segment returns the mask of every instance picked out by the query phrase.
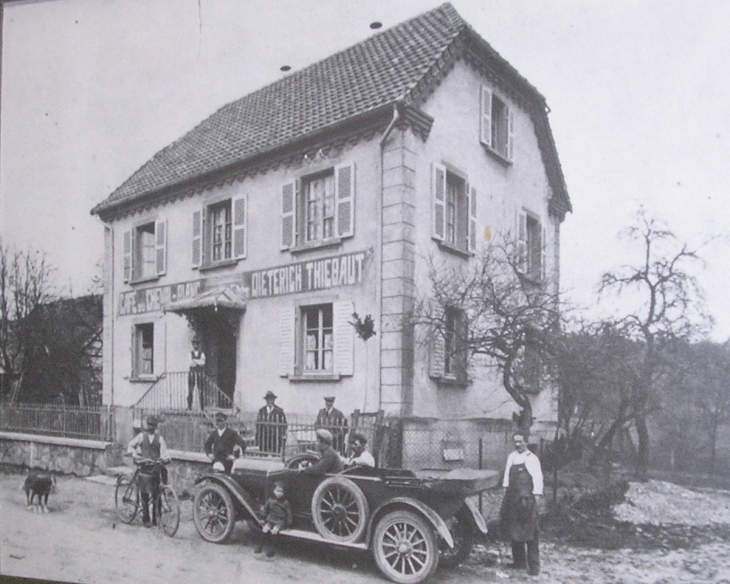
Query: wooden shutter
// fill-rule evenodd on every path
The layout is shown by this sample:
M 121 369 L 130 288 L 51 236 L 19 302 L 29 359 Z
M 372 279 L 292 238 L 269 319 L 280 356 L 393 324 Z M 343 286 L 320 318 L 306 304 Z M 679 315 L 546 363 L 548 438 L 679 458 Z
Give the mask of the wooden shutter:
M 233 254 L 234 258 L 239 259 L 245 258 L 247 253 L 247 196 L 243 195 L 232 199 L 233 231 Z
M 335 181 L 337 228 L 337 235 L 340 237 L 348 237 L 354 235 L 355 187 L 355 172 L 354 163 L 340 165 L 335 167 Z
M 541 232 L 540 251 L 541 255 L 540 276 L 541 281 L 544 282 L 546 281 L 547 271 L 547 231 L 545 227 L 542 227 Z
M 492 91 L 485 86 L 481 86 L 480 113 L 480 141 L 486 145 L 492 147 Z
M 476 253 L 476 232 L 477 228 L 476 207 L 477 196 L 475 187 L 467 187 L 468 191 L 468 201 L 467 203 L 469 216 L 468 223 L 467 250 L 473 253 Z
M 153 373 L 158 376 L 166 371 L 166 323 L 164 317 L 153 324 Z
M 518 268 L 521 272 L 526 273 L 528 269 L 528 259 L 527 252 L 528 254 L 527 241 L 527 214 L 523 211 L 519 211 L 517 219 L 518 223 L 517 230 L 518 235 L 517 242 L 518 264 Z
M 445 340 L 444 336 L 445 330 L 445 325 L 444 312 L 441 306 L 436 306 L 433 311 L 433 316 L 434 320 L 438 319 L 439 325 L 432 327 L 432 332 L 429 360 L 429 377 L 437 379 L 444 377 L 445 357 Z
M 292 306 L 282 308 L 280 313 L 279 334 L 279 376 L 286 377 L 294 373 L 295 369 L 296 327 L 296 309 Z
M 432 188 L 433 210 L 433 237 L 439 240 L 443 240 L 445 236 L 445 205 L 446 183 L 446 168 L 442 165 L 434 164 L 432 174 Z
M 162 275 L 166 273 L 167 261 L 167 231 L 166 227 L 167 223 L 165 220 L 157 220 L 155 223 L 155 239 L 156 275 Z
M 128 230 L 123 232 L 123 279 L 125 283 L 130 281 L 132 277 L 132 231 Z
M 202 262 L 202 247 L 203 239 L 202 235 L 203 231 L 203 209 L 195 211 L 192 216 L 192 267 L 199 267 Z
M 507 124 L 508 128 L 506 157 L 510 160 L 514 159 L 513 158 L 513 144 L 514 122 L 514 115 L 512 110 L 508 108 L 507 113 Z
M 282 188 L 281 205 L 281 250 L 285 250 L 295 246 L 296 240 L 296 182 L 286 183 Z
M 354 311 L 354 306 L 352 302 L 348 300 L 333 302 L 333 334 L 334 338 L 333 357 L 333 372 L 341 375 L 352 376 L 354 372 L 354 359 L 353 355 L 354 349 L 355 329 L 349 322 Z

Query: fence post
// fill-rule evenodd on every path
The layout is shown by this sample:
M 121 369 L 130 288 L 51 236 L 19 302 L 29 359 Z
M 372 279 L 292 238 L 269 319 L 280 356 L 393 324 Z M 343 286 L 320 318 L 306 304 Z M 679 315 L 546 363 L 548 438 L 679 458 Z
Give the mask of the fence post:
M 479 471 L 483 469 L 483 437 L 480 436 L 478 444 L 479 454 L 478 467 Z M 483 498 L 481 490 L 479 496 L 479 509 L 481 515 L 483 512 Z

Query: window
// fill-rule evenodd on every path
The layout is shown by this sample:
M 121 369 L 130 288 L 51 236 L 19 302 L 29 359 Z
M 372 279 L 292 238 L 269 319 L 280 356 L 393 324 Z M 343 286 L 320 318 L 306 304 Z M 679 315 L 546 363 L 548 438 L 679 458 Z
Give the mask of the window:
M 441 330 L 434 330 L 431 351 L 430 376 L 446 384 L 465 386 L 468 382 L 467 370 L 468 366 L 468 354 L 467 337 L 468 333 L 466 313 L 462 309 L 454 307 L 447 307 L 443 312 Z
M 545 280 L 546 260 L 545 245 L 546 237 L 545 230 L 538 219 L 529 213 L 522 211 L 519 216 L 518 245 L 519 261 L 520 271 L 529 278 L 536 281 L 541 281 Z
M 200 211 L 193 212 L 192 239 L 192 263 L 194 267 L 210 266 L 219 263 L 246 258 L 247 240 L 247 197 L 244 195 L 210 204 Z
M 304 372 L 332 372 L 333 331 L 332 304 L 318 305 L 301 309 L 304 325 Z
M 135 325 L 133 331 L 133 356 L 132 373 L 133 377 L 138 377 L 144 375 L 150 375 L 154 374 L 154 324 L 149 323 Z
M 281 203 L 281 250 L 313 247 L 337 242 L 342 238 L 354 235 L 354 197 L 355 189 L 353 164 L 343 164 L 327 170 L 302 177 L 296 181 L 283 185 Z
M 441 165 L 434 165 L 433 172 L 433 237 L 453 249 L 464 252 L 474 252 L 476 244 L 476 189 L 469 186 L 465 178 Z
M 124 256 L 123 266 L 125 282 L 146 280 L 159 277 L 166 272 L 166 223 L 163 219 L 140 224 L 131 230 L 124 232 L 123 252 Z
M 279 365 L 280 375 L 287 377 L 294 381 L 320 380 L 337 380 L 342 376 L 352 376 L 354 371 L 354 361 L 353 354 L 355 333 L 354 328 L 350 323 L 354 310 L 353 303 L 348 300 L 287 307 L 280 312 L 279 332 L 280 340 Z
M 507 161 L 512 160 L 513 148 L 513 114 L 506 103 L 485 86 L 482 86 L 481 91 L 480 142 Z

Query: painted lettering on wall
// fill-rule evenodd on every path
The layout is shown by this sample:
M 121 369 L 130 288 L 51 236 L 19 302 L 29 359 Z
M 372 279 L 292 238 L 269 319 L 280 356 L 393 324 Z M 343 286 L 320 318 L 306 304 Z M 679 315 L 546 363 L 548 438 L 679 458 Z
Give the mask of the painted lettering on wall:
M 120 293 L 119 310 L 119 316 L 157 311 L 161 311 L 168 303 L 184 299 L 192 298 L 202 291 L 202 280 L 194 281 L 124 292 Z
M 335 287 L 356 285 L 363 281 L 363 269 L 366 256 L 365 252 L 357 252 L 323 259 L 300 262 L 286 266 L 251 272 L 244 274 L 244 286 L 248 286 L 251 292 L 250 297 L 257 298 L 327 289 Z

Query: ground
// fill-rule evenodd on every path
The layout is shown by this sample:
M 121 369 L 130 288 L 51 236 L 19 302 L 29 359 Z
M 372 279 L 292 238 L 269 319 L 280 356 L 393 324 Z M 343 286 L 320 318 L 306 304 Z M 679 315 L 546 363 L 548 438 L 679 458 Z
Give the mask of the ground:
M 58 492 L 51 496 L 49 514 L 36 514 L 25 509 L 25 495 L 20 489 L 23 475 L 5 470 L 0 476 L 0 574 L 74 582 L 116 584 L 143 577 L 146 584 L 257 581 L 262 584 L 284 582 L 370 583 L 384 582 L 368 555 L 299 542 L 287 543 L 276 557 L 269 560 L 253 553 L 253 536 L 244 524 L 238 524 L 229 543 L 217 546 L 203 541 L 194 530 L 191 501 L 184 501 L 180 531 L 171 539 L 155 529 L 145 529 L 138 520 L 132 525 L 119 524 L 114 513 L 113 486 L 74 477 L 58 477 Z M 542 574 L 535 579 L 509 569 L 509 545 L 494 539 L 477 546 L 468 561 L 457 569 L 440 569 L 430 581 L 435 584 L 474 584 L 478 582 L 607 583 L 730 583 L 730 491 L 691 490 L 660 481 L 645 483 L 617 483 L 557 506 L 545 520 L 541 546 Z M 498 507 L 498 493 L 483 499 L 486 514 Z

